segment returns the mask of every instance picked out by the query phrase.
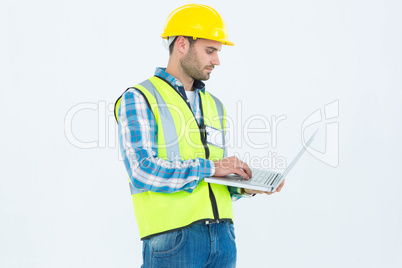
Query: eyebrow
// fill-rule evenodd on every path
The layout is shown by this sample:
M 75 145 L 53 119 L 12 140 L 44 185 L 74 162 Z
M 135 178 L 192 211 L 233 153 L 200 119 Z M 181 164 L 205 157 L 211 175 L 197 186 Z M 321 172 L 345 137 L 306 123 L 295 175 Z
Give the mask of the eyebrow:
M 208 46 L 207 49 L 211 49 L 217 51 L 222 51 L 218 49 L 217 48 L 212 46 Z

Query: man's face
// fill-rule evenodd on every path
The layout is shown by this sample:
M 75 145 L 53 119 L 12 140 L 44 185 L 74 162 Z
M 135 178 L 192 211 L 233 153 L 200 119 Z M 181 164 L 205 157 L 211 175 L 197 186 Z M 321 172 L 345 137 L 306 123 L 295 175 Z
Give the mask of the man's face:
M 180 63 L 183 70 L 186 74 L 194 79 L 199 80 L 207 80 L 210 78 L 210 74 L 216 65 L 220 65 L 218 54 L 222 46 L 221 42 L 204 39 L 197 39 L 197 41 L 191 46 L 189 48 L 186 55 L 181 59 Z

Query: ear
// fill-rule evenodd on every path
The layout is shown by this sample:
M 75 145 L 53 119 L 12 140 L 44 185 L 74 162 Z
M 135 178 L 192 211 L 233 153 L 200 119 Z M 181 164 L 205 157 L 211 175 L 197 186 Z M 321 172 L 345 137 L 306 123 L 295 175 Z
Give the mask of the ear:
M 189 42 L 188 42 L 187 38 L 183 37 L 184 36 L 180 36 L 178 37 L 177 37 L 175 46 L 179 54 L 186 54 L 190 46 Z

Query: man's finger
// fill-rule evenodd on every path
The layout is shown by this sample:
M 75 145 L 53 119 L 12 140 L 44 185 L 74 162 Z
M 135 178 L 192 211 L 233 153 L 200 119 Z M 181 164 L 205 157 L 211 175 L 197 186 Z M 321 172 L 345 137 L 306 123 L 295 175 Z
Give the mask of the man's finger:
M 250 168 L 247 163 L 243 162 L 239 160 L 239 162 L 240 168 L 244 170 L 244 172 L 246 172 L 250 179 L 252 177 L 252 173 Z
M 240 168 L 236 168 L 234 172 L 234 173 L 243 177 L 247 179 L 247 181 L 250 177 L 248 174 L 241 169 Z
M 249 177 L 250 178 L 252 178 L 252 173 L 251 169 L 247 166 L 248 167 L 243 167 L 243 169 L 247 174 Z
M 276 192 L 280 192 L 284 185 L 285 181 L 284 179 L 277 189 Z

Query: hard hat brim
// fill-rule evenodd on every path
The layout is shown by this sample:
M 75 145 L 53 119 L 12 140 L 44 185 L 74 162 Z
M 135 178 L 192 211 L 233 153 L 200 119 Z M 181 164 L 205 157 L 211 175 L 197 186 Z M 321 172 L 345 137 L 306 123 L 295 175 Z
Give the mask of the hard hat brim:
M 235 43 L 231 41 L 227 40 L 215 40 L 210 38 L 194 37 L 192 38 L 197 38 L 211 40 L 221 42 L 223 45 L 234 46 Z M 173 36 L 185 36 L 183 35 L 178 35 L 180 34 L 174 35 L 174 34 L 167 36 L 163 34 L 161 34 L 161 37 L 164 39 L 168 39 L 168 37 Z

